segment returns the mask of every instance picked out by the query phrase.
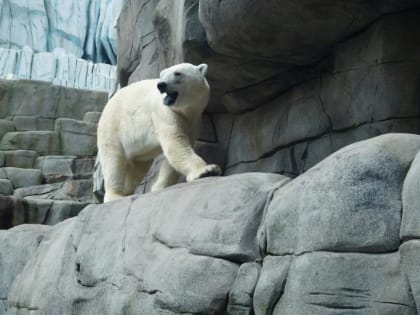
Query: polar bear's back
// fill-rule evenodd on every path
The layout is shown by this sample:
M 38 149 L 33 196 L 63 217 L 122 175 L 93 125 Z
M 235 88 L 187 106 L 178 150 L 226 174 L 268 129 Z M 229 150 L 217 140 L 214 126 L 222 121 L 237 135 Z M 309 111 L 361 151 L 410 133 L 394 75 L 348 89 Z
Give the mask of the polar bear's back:
M 149 134 L 153 129 L 152 124 L 152 112 L 156 110 L 157 104 L 161 102 L 162 97 L 157 88 L 157 83 L 158 79 L 147 80 L 139 81 L 121 89 L 109 100 L 104 109 L 98 124 L 98 148 L 122 145 L 124 147 L 138 147 L 138 143 L 146 143 L 153 142 L 152 146 L 156 145 L 157 141 L 154 136 Z

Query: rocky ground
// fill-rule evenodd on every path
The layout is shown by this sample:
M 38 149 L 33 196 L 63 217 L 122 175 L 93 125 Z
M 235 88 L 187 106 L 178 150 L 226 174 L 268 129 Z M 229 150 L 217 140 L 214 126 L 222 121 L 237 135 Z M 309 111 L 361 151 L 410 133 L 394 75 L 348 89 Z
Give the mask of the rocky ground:
M 0 297 L 3 302 L 2 314 L 8 309 L 8 314 L 274 314 L 417 314 L 420 301 L 420 273 L 417 262 L 420 258 L 419 205 L 420 135 L 389 134 L 345 147 L 293 180 L 281 175 L 262 173 L 252 173 L 200 180 L 187 184 L 180 184 L 158 193 L 131 196 L 115 202 L 87 207 L 78 216 L 51 227 L 36 225 L 23 225 L 0 233 L 0 252 L 9 254 L 0 256 Z

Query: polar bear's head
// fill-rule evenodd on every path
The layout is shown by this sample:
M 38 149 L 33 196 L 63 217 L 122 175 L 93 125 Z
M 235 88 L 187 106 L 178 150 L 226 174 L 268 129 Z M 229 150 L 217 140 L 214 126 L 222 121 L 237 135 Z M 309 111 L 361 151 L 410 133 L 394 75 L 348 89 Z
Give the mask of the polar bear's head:
M 173 106 L 177 107 L 190 106 L 195 103 L 192 101 L 199 96 L 199 98 L 208 97 L 209 91 L 209 86 L 205 76 L 208 68 L 207 64 L 201 64 L 197 66 L 187 63 L 181 63 L 168 68 L 164 70 L 160 73 L 160 79 L 157 84 L 157 87 L 160 92 L 165 95 L 163 99 L 163 103 L 168 106 Z

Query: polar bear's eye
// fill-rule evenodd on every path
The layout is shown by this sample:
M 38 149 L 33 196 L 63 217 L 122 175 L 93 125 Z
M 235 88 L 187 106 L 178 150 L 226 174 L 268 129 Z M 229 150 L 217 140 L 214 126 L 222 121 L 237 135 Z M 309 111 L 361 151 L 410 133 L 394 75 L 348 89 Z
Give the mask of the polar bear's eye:
M 179 72 L 178 72 L 174 72 L 174 76 L 177 77 L 179 77 L 183 74 Z

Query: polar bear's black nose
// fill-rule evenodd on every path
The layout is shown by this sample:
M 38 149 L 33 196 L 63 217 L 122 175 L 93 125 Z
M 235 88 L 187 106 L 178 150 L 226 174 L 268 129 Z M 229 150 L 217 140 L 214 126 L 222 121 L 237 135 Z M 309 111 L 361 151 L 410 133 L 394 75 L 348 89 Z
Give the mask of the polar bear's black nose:
M 167 88 L 167 83 L 166 83 L 162 81 L 161 81 L 157 83 L 157 87 L 160 92 L 162 93 L 166 92 Z

